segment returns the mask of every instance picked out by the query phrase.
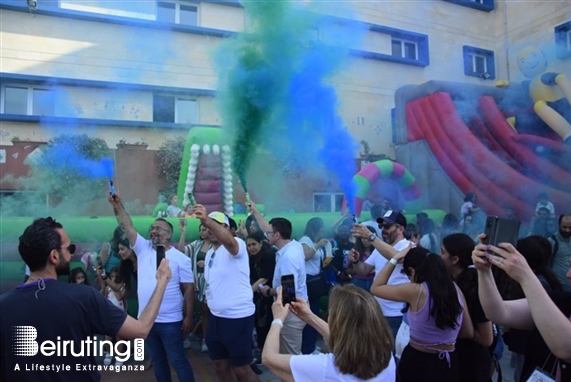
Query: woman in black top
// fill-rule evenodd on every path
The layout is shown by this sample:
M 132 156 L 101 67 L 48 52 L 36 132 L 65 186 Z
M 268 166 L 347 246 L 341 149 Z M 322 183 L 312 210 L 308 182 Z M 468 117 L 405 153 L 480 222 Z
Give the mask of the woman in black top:
M 456 233 L 444 237 L 442 241 L 441 258 L 465 297 L 474 328 L 474 337 L 470 339 L 458 339 L 456 343 L 456 351 L 459 361 L 459 381 L 466 382 L 488 382 L 491 374 L 491 354 L 489 348 L 493 341 L 493 334 L 492 323 L 486 318 L 478 297 L 478 277 L 471 258 L 475 245 L 471 237 L 462 233 Z
M 272 282 L 274 275 L 276 260 L 276 250 L 266 241 L 262 231 L 256 231 L 249 234 L 246 240 L 250 263 L 250 280 L 254 294 L 254 302 L 256 306 L 255 319 L 254 323 L 256 328 L 258 347 L 262 349 L 269 331 L 273 317 L 271 307 L 273 301 L 273 297 L 263 297 L 258 291 L 261 286 L 266 285 L 272 288 Z

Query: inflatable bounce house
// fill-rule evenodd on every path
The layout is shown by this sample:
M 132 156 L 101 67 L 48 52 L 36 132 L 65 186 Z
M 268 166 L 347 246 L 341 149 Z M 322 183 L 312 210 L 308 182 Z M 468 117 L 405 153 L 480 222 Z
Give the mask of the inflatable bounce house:
M 474 192 L 478 198 L 478 204 L 486 214 L 504 215 L 506 207 L 513 207 L 516 215 L 521 221 L 527 221 L 533 216 L 539 192 L 546 192 L 557 207 L 571 206 L 571 146 L 565 143 L 565 138 L 554 133 L 550 126 L 543 128 L 534 113 L 534 103 L 522 96 L 522 90 L 505 88 L 446 82 L 432 81 L 416 86 L 405 86 L 397 90 L 395 97 L 395 119 L 397 138 L 396 158 L 414 174 L 419 188 L 422 192 L 421 200 L 428 205 L 458 214 L 463 197 L 469 192 Z M 523 122 L 532 120 L 532 126 Z M 512 123 L 516 115 L 515 129 Z

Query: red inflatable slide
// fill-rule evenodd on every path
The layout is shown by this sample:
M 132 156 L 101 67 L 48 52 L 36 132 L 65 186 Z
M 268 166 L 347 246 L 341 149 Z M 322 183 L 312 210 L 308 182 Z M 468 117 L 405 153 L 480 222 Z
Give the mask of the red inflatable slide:
M 533 215 L 538 192 L 547 192 L 555 206 L 571 206 L 571 149 L 562 143 L 539 137 L 520 135 L 509 125 L 493 97 L 486 94 L 477 99 L 478 116 L 471 118 L 467 125 L 458 112 L 452 97 L 448 92 L 437 91 L 431 94 L 405 102 L 406 141 L 426 140 L 427 144 L 444 171 L 458 188 L 464 193 L 475 192 L 478 197 L 478 203 L 487 214 L 503 215 L 505 206 L 513 206 L 518 217 L 527 220 Z M 548 158 L 537 154 L 547 152 L 556 153 Z

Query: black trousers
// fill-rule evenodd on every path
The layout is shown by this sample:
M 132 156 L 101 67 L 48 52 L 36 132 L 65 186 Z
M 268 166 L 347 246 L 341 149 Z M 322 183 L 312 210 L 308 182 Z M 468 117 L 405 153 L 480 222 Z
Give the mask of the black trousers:
M 401 382 L 459 382 L 459 372 L 457 354 L 454 352 L 449 353 L 450 359 L 450 364 L 444 355 L 441 356 L 437 353 L 427 353 L 419 351 L 407 345 L 402 354 L 397 370 L 397 379 Z

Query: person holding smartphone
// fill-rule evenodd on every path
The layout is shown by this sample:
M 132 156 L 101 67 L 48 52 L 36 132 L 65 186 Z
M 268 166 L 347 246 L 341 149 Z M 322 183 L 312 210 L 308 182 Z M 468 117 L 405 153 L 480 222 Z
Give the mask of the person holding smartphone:
M 179 381 L 195 382 L 192 368 L 187 358 L 183 344 L 184 340 L 183 335 L 188 335 L 193 328 L 194 296 L 194 281 L 190 259 L 175 248 L 170 246 L 170 242 L 173 232 L 173 227 L 168 221 L 158 217 L 148 229 L 149 239 L 143 238 L 136 230 L 130 217 L 123 206 L 119 193 L 108 196 L 109 203 L 113 206 L 116 217 L 127 238 L 132 249 L 137 255 L 137 268 L 138 280 L 137 289 L 139 305 L 139 316 L 149 301 L 150 295 L 155 286 L 152 276 L 156 271 L 157 263 L 157 247 L 164 246 L 165 256 L 169 261 L 172 272 L 172 278 L 169 282 L 158 315 L 146 341 L 152 360 L 153 371 L 157 381 L 171 381 L 170 363 L 176 371 Z
M 345 381 L 394 382 L 396 377 L 396 365 L 392 354 L 393 344 L 392 332 L 383 316 L 381 309 L 370 293 L 356 286 L 350 284 L 343 286 L 336 286 L 331 290 L 329 304 L 329 318 L 327 323 L 312 312 L 307 301 L 300 298 L 290 302 L 282 301 L 285 296 L 280 286 L 276 300 L 272 306 L 274 318 L 262 355 L 262 362 L 283 381 Z M 279 334 L 283 331 L 285 318 L 290 314 L 312 326 L 322 335 L 330 350 L 327 354 L 314 354 L 302 355 L 280 354 L 279 350 L 282 339 Z M 284 293 L 286 283 L 284 278 Z
M 229 219 L 223 212 L 215 211 L 208 214 L 204 205 L 197 204 L 193 208 L 193 213 L 208 230 L 212 246 L 206 254 L 204 274 L 206 285 L 206 301 L 210 311 L 206 342 L 212 362 L 219 380 L 225 382 L 238 380 L 242 382 L 259 382 L 259 379 L 250 366 L 253 359 L 252 333 L 253 331 L 255 307 L 253 301 L 253 293 L 250 283 L 249 258 L 245 243 L 242 239 L 234 237 L 231 232 Z
M 536 342 L 535 348 L 547 348 L 536 366 L 548 372 L 555 370 L 554 376 L 557 381 L 569 381 L 571 377 L 571 307 L 571 292 L 547 292 L 522 254 L 512 245 L 508 243 L 500 243 L 496 246 L 481 243 L 486 239 L 485 233 L 478 237 L 480 241 L 472 253 L 472 259 L 478 271 L 479 289 L 479 298 L 487 318 L 501 325 L 523 330 L 531 330 L 540 335 L 543 342 Z M 492 265 L 504 271 L 521 286 L 525 297 L 517 300 L 504 301 L 499 292 L 492 273 Z M 521 380 L 526 380 L 529 376 L 538 372 L 532 368 L 526 372 L 522 372 Z M 571 281 L 571 259 L 566 277 Z M 539 380 L 540 376 L 535 376 L 535 380 Z
M 272 287 L 266 286 L 260 291 L 263 296 L 277 296 L 277 289 L 281 284 L 281 276 L 290 274 L 294 276 L 295 292 L 296 298 L 301 298 L 308 301 L 308 296 L 306 280 L 306 271 L 304 250 L 301 243 L 292 238 L 292 225 L 290 221 L 284 218 L 278 217 L 272 219 L 268 222 L 257 209 L 255 203 L 250 200 L 249 211 L 255 218 L 258 224 L 264 231 L 269 243 L 279 249 L 276 255 L 276 265 L 274 275 L 272 282 Z M 306 324 L 293 314 L 289 314 L 283 324 L 283 329 L 280 334 L 280 352 L 283 354 L 301 354 L 303 330 Z

